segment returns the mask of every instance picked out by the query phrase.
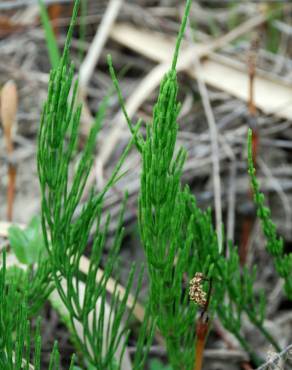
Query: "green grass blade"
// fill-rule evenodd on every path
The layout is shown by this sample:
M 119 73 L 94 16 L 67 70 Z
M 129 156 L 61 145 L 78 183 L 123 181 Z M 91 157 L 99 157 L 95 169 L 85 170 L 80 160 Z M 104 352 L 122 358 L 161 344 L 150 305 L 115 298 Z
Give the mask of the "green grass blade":
M 52 68 L 56 68 L 58 66 L 60 59 L 60 53 L 58 47 L 57 42 L 48 14 L 47 10 L 43 1 L 44 0 L 38 0 L 39 2 L 40 11 L 41 19 L 45 34 L 48 52 L 51 65 Z

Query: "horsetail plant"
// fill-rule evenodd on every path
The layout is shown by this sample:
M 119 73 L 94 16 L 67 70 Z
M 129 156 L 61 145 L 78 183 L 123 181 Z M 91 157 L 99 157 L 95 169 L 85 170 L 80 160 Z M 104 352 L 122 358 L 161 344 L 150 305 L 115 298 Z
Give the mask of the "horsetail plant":
M 213 226 L 211 210 L 201 211 L 188 186 L 183 186 L 181 179 L 187 150 L 176 148 L 180 105 L 177 100 L 178 88 L 176 68 L 180 48 L 192 0 L 187 2 L 170 69 L 161 82 L 158 99 L 153 111 L 152 124 L 147 126 L 145 138 L 139 131 L 141 121 L 133 125 L 127 113 L 117 78 L 109 56 L 110 73 L 132 137 L 105 187 L 97 194 L 93 188 L 86 202 L 81 206 L 83 191 L 93 163 L 96 139 L 106 112 L 108 96 L 102 101 L 81 157 L 75 169 L 70 165 L 75 156 L 82 108 L 77 103 L 78 81 L 74 82 L 74 65 L 70 62 L 69 49 L 80 0 L 76 0 L 63 54 L 59 63 L 51 72 L 47 99 L 44 107 L 39 131 L 37 161 L 42 201 L 41 205 L 42 229 L 46 253 L 36 260 L 29 260 L 27 271 L 7 269 L 5 253 L 0 271 L 0 368 L 11 369 L 41 369 L 41 337 L 38 323 L 35 338 L 35 356 L 31 354 L 32 332 L 29 321 L 37 314 L 54 288 L 68 313 L 66 322 L 79 354 L 71 360 L 70 370 L 74 369 L 75 358 L 83 368 L 102 370 L 120 370 L 128 339 L 130 319 L 141 285 L 142 272 L 140 273 L 131 310 L 126 308 L 136 269 L 134 265 L 130 271 L 125 293 L 120 295 L 117 284 L 111 299 L 107 300 L 107 285 L 116 265 L 120 246 L 124 234 L 123 217 L 127 199 L 125 195 L 111 248 L 105 263 L 104 273 L 99 277 L 99 269 L 110 223 L 110 215 L 103 219 L 103 204 L 106 193 L 118 181 L 121 167 L 131 147 L 135 144 L 142 158 L 141 187 L 139 197 L 139 229 L 145 253 L 149 278 L 149 302 L 139 335 L 132 370 L 140 370 L 144 368 L 156 325 L 165 342 L 168 357 L 172 370 L 199 370 L 202 366 L 202 354 L 213 317 L 217 315 L 224 327 L 236 337 L 239 343 L 248 353 L 253 364 L 257 365 L 263 362 L 243 335 L 242 316 L 246 315 L 250 321 L 278 352 L 279 346 L 265 326 L 265 305 L 264 292 L 255 292 L 256 269 L 241 268 L 237 248 L 229 243 L 229 253 L 219 252 L 217 235 Z M 278 238 L 256 178 L 252 161 L 251 136 L 249 131 L 249 168 L 256 206 L 268 241 L 267 249 L 275 261 L 276 269 L 285 282 L 285 292 L 292 299 L 291 255 L 283 255 L 283 241 Z M 90 263 L 88 275 L 80 274 L 79 267 L 84 253 L 88 246 L 89 237 L 93 232 L 94 236 L 90 251 Z M 52 352 L 49 369 L 60 369 L 60 356 L 56 343 Z M 204 283 L 209 285 L 207 295 Z M 190 299 L 188 286 L 191 280 Z
M 260 191 L 260 186 L 255 174 L 256 172 L 253 162 L 252 143 L 252 139 L 253 133 L 251 129 L 248 130 L 248 163 L 250 179 L 254 197 L 254 201 L 257 208 L 257 214 L 261 222 L 263 232 L 267 240 L 267 245 L 266 247 L 268 252 L 274 260 L 275 269 L 279 275 L 284 281 L 284 289 L 288 298 L 292 300 L 292 253 L 288 254 L 284 254 L 284 250 L 283 239 L 277 236 L 276 227 L 271 218 L 271 212 L 264 204 L 265 199 L 263 194 Z
M 157 316 L 157 327 L 165 339 L 168 357 L 173 369 L 192 369 L 194 354 L 195 329 L 194 322 L 198 306 L 189 303 L 188 292 L 185 286 L 196 271 L 196 260 L 191 260 L 191 249 L 193 237 L 192 226 L 194 220 L 193 216 L 186 218 L 186 207 L 189 195 L 188 189 L 182 189 L 181 182 L 182 169 L 186 156 L 186 151 L 182 148 L 175 154 L 175 147 L 178 128 L 177 119 L 180 107 L 177 101 L 178 87 L 176 73 L 176 65 L 180 46 L 184 33 L 191 4 L 190 0 L 186 4 L 185 12 L 177 41 L 171 68 L 161 83 L 158 100 L 154 108 L 152 126 L 148 125 L 145 141 L 139 134 L 136 144 L 142 156 L 142 165 L 141 186 L 139 198 L 139 223 L 140 233 L 146 256 L 150 281 L 150 303 L 152 315 Z M 117 79 L 112 66 L 111 59 L 109 59 L 110 70 L 129 128 L 133 133 L 133 127 L 126 112 Z
M 107 217 L 104 227 L 101 226 L 102 209 L 104 196 L 111 186 L 117 181 L 119 172 L 125 158 L 134 141 L 130 142 L 103 190 L 98 195 L 92 190 L 88 200 L 79 213 L 77 212 L 84 187 L 93 163 L 96 138 L 106 111 L 107 98 L 101 103 L 95 122 L 92 127 L 80 161 L 73 176 L 70 164 L 76 148 L 82 106 L 77 106 L 76 101 L 78 82 L 74 84 L 71 99 L 70 92 L 73 84 L 74 66 L 69 61 L 69 50 L 73 27 L 78 11 L 79 1 L 76 1 L 63 55 L 57 68 L 53 69 L 50 75 L 48 97 L 43 110 L 39 135 L 37 163 L 42 197 L 42 219 L 43 233 L 55 287 L 69 313 L 70 319 L 70 326 L 74 334 L 74 339 L 82 350 L 85 365 L 101 369 L 118 369 L 122 362 L 129 332 L 128 328 L 132 310 L 126 311 L 127 303 L 136 270 L 135 266 L 132 267 L 124 295 L 120 297 L 116 286 L 109 305 L 110 315 L 108 322 L 105 321 L 106 299 L 106 286 L 115 266 L 124 231 L 122 225 L 126 198 L 122 207 L 115 237 L 105 267 L 104 273 L 101 279 L 97 280 L 98 270 L 111 216 Z M 89 271 L 85 279 L 80 280 L 79 266 L 81 258 L 87 245 L 90 233 L 95 227 L 95 235 L 91 251 Z M 149 320 L 150 327 L 145 327 L 141 333 L 142 339 L 136 353 L 137 369 L 141 367 L 146 358 L 142 355 L 144 342 L 149 349 L 153 333 L 153 325 Z M 133 310 L 140 288 L 142 273 L 140 274 L 132 308 Z M 81 336 L 77 329 L 78 322 L 84 330 Z M 83 298 L 81 292 L 81 282 L 85 285 Z M 146 338 L 145 333 L 148 328 L 152 334 Z M 72 176 L 72 183 L 68 180 Z
M 0 368 L 7 370 L 41 370 L 41 344 L 40 321 L 38 318 L 36 326 L 34 335 L 30 324 L 30 313 L 28 303 L 30 285 L 27 280 L 22 281 L 22 291 L 19 290 L 19 284 L 13 279 L 9 278 L 9 271 L 6 266 L 6 252 L 4 251 L 2 255 L 2 266 L 0 272 L 0 331 L 1 335 L 0 346 Z M 48 370 L 60 370 L 60 358 L 57 343 L 55 343 L 50 356 L 50 362 Z M 74 366 L 74 357 L 73 355 L 69 370 L 73 370 Z M 32 341 L 34 344 L 32 349 Z
M 150 280 L 150 298 L 152 314 L 157 316 L 157 326 L 165 339 L 169 360 L 174 369 L 190 369 L 193 363 L 195 330 L 194 323 L 197 307 L 189 302 L 187 289 L 184 289 L 184 274 L 189 263 L 192 232 L 190 228 L 193 221 L 192 217 L 187 221 L 185 215 L 187 192 L 182 190 L 180 182 L 183 166 L 186 156 L 186 151 L 182 147 L 175 155 L 175 146 L 178 127 L 177 120 L 180 107 L 177 101 L 178 87 L 176 73 L 176 65 L 180 46 L 191 5 L 191 1 L 187 1 L 185 12 L 178 38 L 171 68 L 161 83 L 158 100 L 154 108 L 152 125 L 147 126 L 146 139 L 142 147 L 142 165 L 141 186 L 139 198 L 139 221 L 140 233 L 146 255 Z M 182 240 L 186 242 L 182 248 Z
M 178 87 L 176 77 L 176 66 L 179 49 L 190 8 L 191 1 L 187 1 L 186 9 L 177 41 L 171 68 L 162 81 L 157 102 L 154 108 L 152 124 L 146 126 L 146 140 L 140 134 L 136 136 L 136 145 L 142 159 L 141 185 L 139 199 L 139 219 L 140 233 L 147 261 L 150 284 L 150 298 L 152 315 L 157 315 L 157 325 L 165 340 L 169 360 L 173 369 L 193 369 L 194 359 L 194 343 L 198 341 L 194 327 L 197 311 L 204 299 L 202 294 L 196 304 L 190 304 L 185 286 L 192 277 L 203 275 L 214 281 L 208 309 L 210 320 L 217 314 L 225 327 L 237 338 L 239 343 L 249 354 L 254 364 L 258 365 L 262 362 L 242 333 L 242 315 L 246 314 L 251 322 L 278 352 L 279 346 L 264 325 L 265 311 L 265 301 L 263 292 L 258 293 L 253 290 L 256 277 L 256 268 L 251 272 L 246 268 L 241 268 L 237 249 L 230 244 L 228 257 L 219 252 L 217 235 L 214 229 L 210 210 L 204 212 L 198 208 L 195 198 L 190 192 L 187 186 L 183 188 L 181 184 L 182 169 L 186 156 L 186 151 L 182 148 L 176 152 L 175 147 L 178 127 L 177 118 L 179 111 L 177 100 Z M 127 114 L 124 101 L 110 57 L 109 68 L 129 129 L 133 133 L 134 127 Z M 195 359 L 195 369 L 201 368 L 201 359 Z M 205 331 L 204 342 L 208 332 Z
M 193 217 L 192 231 L 193 237 L 191 250 L 193 263 L 193 273 L 201 270 L 208 279 L 212 278 L 213 287 L 208 309 L 210 321 L 214 315 L 218 316 L 223 326 L 235 336 L 242 347 L 248 352 L 250 357 L 255 364 L 260 364 L 261 360 L 251 347 L 242 332 L 242 315 L 246 314 L 263 335 L 268 334 L 267 340 L 279 348 L 263 326 L 263 321 L 265 317 L 265 301 L 264 296 L 261 291 L 258 298 L 254 288 L 254 283 L 256 278 L 255 269 L 251 275 L 247 268 L 241 270 L 237 248 L 229 244 L 229 253 L 227 257 L 219 253 L 216 232 L 213 226 L 211 214 L 210 210 L 203 211 L 198 208 L 195 197 L 190 193 L 187 208 L 187 218 Z

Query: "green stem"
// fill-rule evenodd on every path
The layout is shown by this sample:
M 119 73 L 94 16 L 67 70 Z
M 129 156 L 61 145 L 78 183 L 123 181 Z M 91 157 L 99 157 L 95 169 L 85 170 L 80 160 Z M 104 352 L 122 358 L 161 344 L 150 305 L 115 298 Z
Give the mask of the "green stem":
M 179 32 L 179 34 L 177 40 L 174 54 L 172 64 L 171 70 L 175 72 L 177 63 L 180 46 L 185 32 L 187 22 L 190 11 L 192 0 L 187 0 L 187 1 L 183 18 Z
M 238 331 L 233 332 L 240 344 L 245 350 L 249 355 L 252 362 L 258 367 L 264 362 L 251 348 L 247 341 L 242 337 Z
M 274 338 L 264 326 L 255 320 L 252 320 L 250 317 L 250 319 L 255 325 L 265 338 L 270 342 L 277 352 L 280 352 L 281 350 L 280 346 L 278 344 Z

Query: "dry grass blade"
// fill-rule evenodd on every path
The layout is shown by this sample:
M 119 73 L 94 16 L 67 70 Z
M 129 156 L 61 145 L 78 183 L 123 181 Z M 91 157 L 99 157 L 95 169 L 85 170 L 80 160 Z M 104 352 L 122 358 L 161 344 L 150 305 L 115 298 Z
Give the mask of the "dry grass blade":
M 97 65 L 101 52 L 110 32 L 112 26 L 118 14 L 124 0 L 111 0 L 108 5 L 106 12 L 99 27 L 96 32 L 96 34 L 90 46 L 87 54 L 80 68 L 80 74 L 79 81 L 82 92 L 85 96 L 87 87 L 95 67 Z
M 195 58 L 195 65 L 198 84 L 199 89 L 203 104 L 209 128 L 210 133 L 212 154 L 213 176 L 214 197 L 215 207 L 216 224 L 216 228 L 218 239 L 218 249 L 221 254 L 223 246 L 222 238 L 222 209 L 221 192 L 220 169 L 219 151 L 218 136 L 217 128 L 214 115 L 212 109 L 209 98 L 207 89 L 204 81 L 201 77 L 201 64 L 199 59 Z
M 256 370 L 261 370 L 276 369 L 280 369 L 279 364 L 279 362 L 283 362 L 282 361 L 286 362 L 285 367 L 286 370 L 286 365 L 288 365 L 287 369 L 291 368 L 287 362 L 291 363 L 290 362 L 291 358 L 292 344 L 288 346 L 285 349 L 279 353 L 273 353 L 271 358 L 264 364 L 257 368 Z M 288 358 L 284 358 L 287 356 L 288 354 Z
M 80 67 L 79 74 L 79 99 L 83 105 L 82 116 L 82 120 L 83 124 L 82 133 L 87 136 L 89 133 L 90 128 L 93 118 L 89 109 L 86 101 L 87 89 L 89 83 L 92 75 L 97 64 L 102 50 L 105 44 L 110 32 L 112 26 L 118 14 L 124 0 L 111 0 L 108 5 L 106 12 L 99 27 L 98 28 L 94 37 L 91 43 L 88 51 Z
M 157 32 L 141 30 L 135 28 L 131 25 L 124 23 L 125 24 L 120 23 L 115 25 L 111 31 L 111 37 L 116 41 L 130 48 L 152 60 L 161 62 L 163 61 L 168 62 L 171 60 L 175 39 L 168 37 L 161 33 Z M 208 56 L 211 52 L 224 46 L 263 23 L 266 18 L 262 15 L 257 15 L 257 16 L 248 20 L 224 35 L 205 44 L 198 44 L 190 50 L 195 53 L 197 57 L 201 57 Z M 181 54 L 180 61 L 184 60 L 187 58 Z M 156 50 L 160 51 L 159 58 Z M 186 64 L 191 63 L 192 59 L 190 59 Z
M 263 22 L 264 18 L 257 16 L 254 21 L 250 20 L 239 26 L 224 36 L 205 45 L 199 44 L 194 47 L 186 45 L 180 56 L 178 66 L 178 70 L 186 69 L 189 74 L 192 78 L 196 78 L 194 70 L 191 66 L 195 57 L 209 56 L 202 63 L 202 77 L 207 84 L 236 97 L 246 102 L 249 100 L 249 80 L 246 70 L 246 65 L 239 63 L 235 63 L 229 58 L 224 58 L 213 52 L 216 49 L 244 34 Z M 165 62 L 170 61 L 170 57 L 172 52 L 175 40 L 170 38 L 166 38 L 163 34 L 155 32 L 140 30 L 130 25 L 118 24 L 112 29 L 111 36 L 114 40 L 157 62 Z M 273 114 L 281 118 L 292 119 L 292 107 L 291 103 L 292 87 L 277 80 L 271 79 L 269 75 L 255 75 L 254 83 L 256 87 L 255 102 L 255 106 L 267 114 Z M 270 95 L 270 91 L 275 92 Z M 147 48 L 143 47 L 147 44 Z

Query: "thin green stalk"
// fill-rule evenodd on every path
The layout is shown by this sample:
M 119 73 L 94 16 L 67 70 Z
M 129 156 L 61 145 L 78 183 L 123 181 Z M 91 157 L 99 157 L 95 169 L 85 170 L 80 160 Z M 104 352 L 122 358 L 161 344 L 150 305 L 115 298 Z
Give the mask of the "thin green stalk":
M 245 339 L 241 336 L 239 332 L 234 333 L 234 334 L 242 347 L 249 355 L 252 362 L 258 367 L 263 363 L 263 359 L 262 359 L 253 351 L 251 347 Z
M 176 67 L 179 54 L 179 52 L 181 44 L 185 31 L 189 15 L 192 2 L 192 0 L 187 0 L 187 1 L 184 14 L 182 21 L 177 39 L 175 50 L 172 62 L 171 70 L 174 72 L 176 71 Z
M 272 346 L 274 347 L 277 352 L 281 352 L 281 348 L 276 341 L 269 331 L 260 323 L 256 320 L 255 321 L 251 320 L 255 325 L 258 329 Z

